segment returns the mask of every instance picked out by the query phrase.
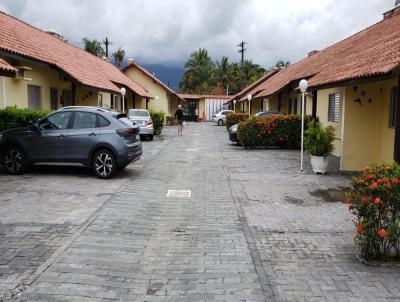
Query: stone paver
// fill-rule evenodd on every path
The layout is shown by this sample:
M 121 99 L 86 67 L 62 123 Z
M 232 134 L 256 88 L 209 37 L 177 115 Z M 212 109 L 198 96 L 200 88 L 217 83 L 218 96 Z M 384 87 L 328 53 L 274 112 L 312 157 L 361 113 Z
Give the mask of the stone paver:
M 298 152 L 278 150 L 246 150 L 229 144 L 225 128 L 202 123 L 190 124 L 183 137 L 175 137 L 175 129 L 166 128 L 161 140 L 145 143 L 145 155 L 143 160 L 129 167 L 128 171 L 109 183 L 85 177 L 85 181 L 51 172 L 51 178 L 58 178 L 61 188 L 68 192 L 72 181 L 72 192 L 80 192 L 77 196 L 61 195 L 59 206 L 50 185 L 43 193 L 44 204 L 20 197 L 8 200 L 0 199 L 1 204 L 6 203 L 6 209 L 0 209 L 1 217 L 12 209 L 18 209 L 21 216 L 10 214 L 4 236 L 21 233 L 28 237 L 41 232 L 55 233 L 60 246 L 54 245 L 53 250 L 42 254 L 47 265 L 18 300 L 23 301 L 400 301 L 400 268 L 365 267 L 356 259 L 357 251 L 353 244 L 354 228 L 344 203 L 330 202 L 325 198 L 326 190 L 345 188 L 349 180 L 341 176 L 315 176 L 310 173 L 300 175 L 296 173 L 298 166 Z M 168 190 L 191 190 L 191 198 L 166 197 Z M 32 209 L 32 220 L 20 213 L 25 204 Z M 47 185 L 46 176 L 34 175 L 34 180 Z M 22 183 L 25 188 L 19 194 L 28 194 L 34 187 Z M 92 202 L 97 196 L 103 197 L 98 206 Z M 76 214 L 70 214 L 69 207 L 76 208 Z M 98 194 L 93 194 L 93 187 L 98 188 Z M 31 250 L 25 254 L 41 254 Z M 16 238 L 12 245 L 18 246 L 19 242 Z M 51 231 L 58 226 L 61 231 Z M 20 185 L 19 181 L 13 180 L 15 185 Z M 42 241 L 47 236 L 39 236 Z

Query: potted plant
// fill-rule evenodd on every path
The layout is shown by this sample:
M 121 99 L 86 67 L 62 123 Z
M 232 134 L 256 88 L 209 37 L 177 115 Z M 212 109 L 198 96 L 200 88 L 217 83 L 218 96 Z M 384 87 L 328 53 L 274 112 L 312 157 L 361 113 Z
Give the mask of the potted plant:
M 335 137 L 335 129 L 332 125 L 325 128 L 322 127 L 318 119 L 313 121 L 305 133 L 305 150 L 310 154 L 311 158 L 311 163 L 314 173 L 326 174 L 327 169 L 328 165 L 328 159 L 329 155 L 333 152 L 334 148 L 333 142 L 336 138 Z

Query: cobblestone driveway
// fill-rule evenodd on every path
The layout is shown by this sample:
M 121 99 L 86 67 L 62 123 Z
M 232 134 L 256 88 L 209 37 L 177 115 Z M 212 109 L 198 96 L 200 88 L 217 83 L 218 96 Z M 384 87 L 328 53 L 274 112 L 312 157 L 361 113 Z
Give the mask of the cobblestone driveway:
M 298 152 L 276 150 L 246 150 L 228 144 L 226 130 L 209 124 L 190 124 L 183 137 L 175 137 L 174 129 L 166 129 L 163 141 L 145 142 L 145 157 L 114 180 L 101 182 L 86 175 L 60 175 L 54 171 L 43 176 L 35 172 L 18 179 L 0 176 L 0 218 L 4 225 L 0 234 L 2 251 L 13 259 L 0 262 L 0 283 L 4 286 L 16 283 L 2 271 L 22 269 L 15 280 L 35 280 L 20 297 L 21 301 L 263 301 L 400 301 L 400 268 L 366 267 L 358 262 L 352 239 L 355 231 L 344 203 L 327 201 L 327 190 L 344 188 L 348 183 L 347 178 L 336 176 L 297 175 Z M 191 197 L 166 197 L 168 190 L 191 190 Z M 31 247 L 19 256 L 14 255 L 23 244 Z M 30 265 L 37 260 L 38 265 Z

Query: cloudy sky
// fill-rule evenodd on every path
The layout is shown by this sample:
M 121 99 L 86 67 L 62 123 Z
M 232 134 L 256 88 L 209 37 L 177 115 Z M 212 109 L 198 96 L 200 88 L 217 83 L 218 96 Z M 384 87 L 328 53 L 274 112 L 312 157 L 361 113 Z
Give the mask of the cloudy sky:
M 190 54 L 198 47 L 205 47 L 215 61 L 225 54 L 233 61 L 238 61 L 240 57 L 236 45 L 242 40 L 248 42 L 246 57 L 266 67 L 273 65 L 279 58 L 294 62 L 305 56 L 310 50 L 323 48 L 381 20 L 383 12 L 393 7 L 396 0 L 171 0 L 0 0 L 0 9 L 45 30 L 54 30 L 62 34 L 71 43 L 80 46 L 82 37 L 101 39 L 108 37 L 113 43 L 111 50 L 121 46 L 126 50 L 129 56 L 144 64 L 162 64 L 172 66 L 182 66 Z

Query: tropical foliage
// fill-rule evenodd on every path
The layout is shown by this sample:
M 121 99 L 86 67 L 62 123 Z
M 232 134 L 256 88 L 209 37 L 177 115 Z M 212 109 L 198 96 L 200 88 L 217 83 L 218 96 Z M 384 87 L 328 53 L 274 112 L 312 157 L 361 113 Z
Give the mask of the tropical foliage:
M 259 65 L 254 63 L 250 60 L 246 60 L 242 63 L 230 63 L 227 57 L 222 57 L 220 61 L 213 62 L 206 49 L 200 49 L 192 53 L 185 65 L 185 71 L 180 86 L 180 92 L 201 94 L 212 93 L 218 88 L 229 91 L 229 94 L 235 94 L 244 88 L 257 80 L 265 74 L 266 70 Z
M 201 48 L 190 55 L 189 59 L 185 65 L 185 70 L 182 81 L 180 84 L 180 91 L 188 93 L 202 94 L 211 93 L 215 86 L 215 83 L 213 79 L 213 76 L 215 65 L 211 59 L 206 49 Z
M 356 216 L 354 221 L 356 229 L 355 241 L 364 257 L 368 260 L 386 260 L 393 259 L 400 260 L 400 167 L 396 164 L 386 164 L 384 163 L 371 165 L 363 170 L 361 176 L 353 179 L 351 189 L 348 195 L 349 210 Z
M 125 50 L 123 50 L 120 46 L 116 51 L 112 53 L 113 59 L 114 59 L 114 63 L 117 68 L 120 68 L 122 64 L 123 60 L 125 56 Z
M 333 152 L 334 148 L 333 143 L 335 139 L 335 129 L 332 125 L 325 128 L 322 127 L 318 119 L 315 119 L 305 133 L 305 149 L 310 155 L 322 157 L 326 158 Z
M 102 47 L 102 43 L 99 41 L 95 39 L 92 40 L 86 37 L 82 39 L 82 40 L 84 47 L 84 48 L 87 52 L 91 53 L 96 56 L 101 56 L 105 54 L 105 52 L 103 48 Z

